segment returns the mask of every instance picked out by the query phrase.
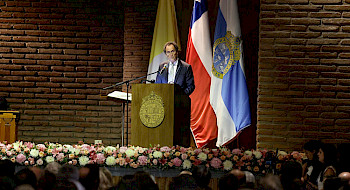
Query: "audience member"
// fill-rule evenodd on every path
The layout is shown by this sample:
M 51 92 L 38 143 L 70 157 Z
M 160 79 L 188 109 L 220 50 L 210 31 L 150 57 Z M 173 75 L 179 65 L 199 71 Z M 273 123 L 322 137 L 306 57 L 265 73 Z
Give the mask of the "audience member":
M 15 182 L 16 186 L 20 186 L 21 185 L 26 184 L 30 185 L 35 189 L 37 185 L 37 179 L 33 171 L 32 171 L 28 168 L 23 168 L 15 174 Z
M 204 165 L 203 165 L 194 166 L 194 167 L 192 171 L 192 175 L 196 182 L 199 187 L 204 190 L 211 190 L 211 188 L 209 186 L 210 181 L 211 177 L 211 173 L 208 167 Z
M 246 189 L 251 189 L 255 187 L 255 177 L 251 172 L 247 171 L 243 171 L 236 169 L 234 169 L 229 172 L 233 174 L 237 177 L 239 185 L 239 189 L 245 188 Z
M 264 177 L 260 178 L 260 179 L 257 183 L 257 189 L 260 190 L 283 190 L 283 187 L 279 177 L 276 175 L 269 174 Z
M 227 173 L 225 174 L 221 177 L 219 179 L 219 190 L 228 190 L 226 189 L 234 190 L 238 190 L 239 186 L 239 182 L 238 177 L 231 173 Z
M 44 169 L 45 170 L 50 172 L 56 175 L 57 175 L 61 167 L 62 167 L 61 164 L 60 164 L 56 162 L 52 162 L 48 163 Z
M 336 170 L 334 167 L 334 166 L 336 159 L 336 149 L 334 145 L 330 144 L 321 144 L 321 146 L 318 153 L 319 160 L 322 164 L 322 169 L 317 179 L 317 185 L 319 190 L 323 190 L 324 188 L 324 182 L 326 178 L 335 177 L 336 175 Z
M 350 190 L 350 172 L 343 172 L 338 175 L 338 176 L 341 180 L 341 186 L 340 190 Z
M 298 190 L 302 189 L 302 183 L 301 179 L 302 175 L 302 167 L 300 163 L 293 161 L 287 161 L 282 164 L 282 165 L 280 177 L 281 182 L 284 190 Z
M 319 175 L 321 171 L 321 163 L 320 163 L 317 155 L 320 147 L 321 146 L 321 142 L 317 140 L 310 140 L 304 144 L 304 150 L 307 157 L 307 161 L 303 164 L 302 169 L 303 169 L 302 174 L 303 179 L 307 189 L 315 189 L 312 187 L 316 187 L 317 182 L 317 178 Z
M 113 177 L 111 173 L 108 169 L 104 167 L 100 167 L 99 170 L 99 182 L 100 180 L 98 190 L 106 190 L 110 189 L 114 186 L 113 183 Z
M 56 187 L 54 188 L 62 189 L 66 187 L 66 188 L 75 188 L 79 190 L 85 190 L 85 187 L 80 183 L 79 178 L 79 169 L 72 165 L 66 164 L 62 166 L 59 171 L 56 180 Z M 66 182 L 67 184 L 67 185 L 65 184 Z M 74 184 L 74 187 L 73 186 Z
M 98 190 L 99 184 L 99 166 L 96 164 L 87 164 L 79 170 L 80 175 L 79 180 L 86 190 Z
M 152 178 L 150 174 L 144 171 L 139 171 L 134 174 L 134 178 L 137 188 L 137 189 L 142 190 L 157 190 L 159 189 L 158 186 Z
M 135 182 L 134 177 L 133 175 L 124 175 L 117 185 L 115 189 L 118 190 L 137 190 L 137 187 Z
M 180 175 L 177 176 L 173 178 L 169 185 L 169 190 L 198 190 L 200 189 L 198 185 L 197 185 L 195 180 L 191 172 L 185 171 L 187 172 L 181 172 Z
M 50 190 L 54 189 L 56 182 L 56 175 L 46 170 L 45 169 L 44 173 L 38 181 L 37 190 Z
M 15 183 L 14 179 L 15 167 L 14 163 L 9 160 L 0 160 L 0 190 L 4 190 L 13 189 L 15 188 Z

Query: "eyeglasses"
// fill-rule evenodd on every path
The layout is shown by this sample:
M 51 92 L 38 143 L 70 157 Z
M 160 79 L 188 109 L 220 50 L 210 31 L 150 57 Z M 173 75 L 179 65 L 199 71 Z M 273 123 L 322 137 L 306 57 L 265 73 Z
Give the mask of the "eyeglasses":
M 172 50 L 170 51 L 166 51 L 167 56 L 168 55 L 177 53 L 176 52 L 176 50 Z

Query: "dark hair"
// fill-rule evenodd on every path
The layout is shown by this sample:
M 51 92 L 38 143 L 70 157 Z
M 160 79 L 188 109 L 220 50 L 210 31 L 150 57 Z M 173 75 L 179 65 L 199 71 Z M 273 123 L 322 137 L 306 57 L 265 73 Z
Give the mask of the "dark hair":
M 137 171 L 134 175 L 134 179 L 138 189 L 141 190 L 158 190 L 159 188 L 157 184 L 152 179 L 150 174 L 144 171 Z
M 303 147 L 304 149 L 310 151 L 310 152 L 315 151 L 316 151 L 316 155 L 322 143 L 318 140 L 311 140 L 307 142 L 306 142 Z
M 166 47 L 172 45 L 175 47 L 176 52 L 178 52 L 179 48 L 177 44 L 175 43 L 177 42 L 171 41 L 169 42 L 168 42 L 165 44 L 163 50 L 165 54 L 166 52 Z
M 227 190 L 225 189 L 237 190 L 239 187 L 239 183 L 238 179 L 235 175 L 231 173 L 228 173 L 220 177 L 219 182 L 219 190 Z
M 335 164 L 336 160 L 336 156 L 337 154 L 335 146 L 332 144 L 321 144 L 320 148 L 324 153 L 324 162 L 325 166 L 329 166 Z
M 282 164 L 281 171 L 280 179 L 283 187 L 283 189 L 287 190 L 289 189 L 291 190 L 296 189 L 300 189 L 301 185 L 300 178 L 301 180 L 302 174 L 302 168 L 301 164 L 295 161 L 287 161 Z
M 209 168 L 204 165 L 198 165 L 193 168 L 192 175 L 194 178 L 196 182 L 199 187 L 204 188 L 208 186 L 210 182 L 211 177 L 211 173 L 209 169 Z

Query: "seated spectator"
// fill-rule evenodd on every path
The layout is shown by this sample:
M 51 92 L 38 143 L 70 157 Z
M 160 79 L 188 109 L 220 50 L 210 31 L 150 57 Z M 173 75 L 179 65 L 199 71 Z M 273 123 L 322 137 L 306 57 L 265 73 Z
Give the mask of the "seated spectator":
M 182 171 L 179 176 L 174 177 L 172 181 L 170 182 L 169 186 L 169 190 L 198 190 L 200 189 L 192 175 L 192 173 L 187 171 Z
M 62 167 L 61 164 L 60 164 L 56 162 L 52 162 L 48 163 L 44 169 L 46 171 L 48 171 L 56 175 L 57 175 L 61 167 Z
M 324 190 L 338 190 L 341 186 L 341 179 L 337 177 L 333 177 L 329 178 L 326 178 L 324 181 Z
M 111 173 L 108 169 L 104 167 L 100 167 L 99 170 L 100 170 L 99 173 L 99 185 L 98 189 L 101 190 L 106 190 L 110 189 L 114 186 L 113 183 L 113 177 Z
M 341 186 L 340 190 L 350 190 L 350 172 L 343 172 L 339 174 L 338 177 L 339 177 L 341 182 Z
M 71 188 L 75 188 L 79 190 L 85 190 L 85 187 L 80 183 L 79 178 L 79 169 L 73 165 L 65 164 L 60 169 L 57 175 L 56 181 L 56 185 L 55 190 L 56 188 L 60 188 L 62 189 L 66 186 L 65 184 L 67 183 L 67 188 Z M 74 184 L 74 187 L 73 186 Z
M 257 184 L 257 189 L 260 190 L 283 190 L 283 187 L 281 183 L 280 178 L 276 175 L 268 174 L 267 176 L 260 178 L 260 179 Z
M 99 166 L 96 164 L 88 164 L 78 170 L 80 174 L 79 180 L 86 190 L 97 190 L 99 186 Z
M 192 175 L 196 182 L 199 187 L 204 190 L 211 190 L 211 188 L 209 186 L 210 181 L 211 177 L 211 173 L 209 169 L 209 168 L 204 165 L 197 165 L 199 166 L 195 166 L 192 171 Z
M 255 187 L 255 177 L 251 172 L 247 171 L 243 171 L 236 169 L 234 169 L 229 172 L 233 174 L 237 177 L 239 185 L 239 189 L 245 188 L 249 188 L 251 189 Z
M 27 184 L 23 184 L 18 186 L 14 189 L 17 190 L 35 190 L 31 185 Z
M 14 173 L 15 175 L 15 164 L 9 160 L 0 160 L 0 190 L 4 190 L 13 189 L 15 188 Z
M 56 175 L 46 170 L 45 170 L 43 175 L 42 175 L 38 181 L 37 188 L 37 190 L 49 190 L 54 189 L 56 182 Z
M 317 178 L 321 171 L 321 163 L 320 163 L 317 155 L 320 147 L 321 146 L 321 142 L 317 140 L 311 140 L 304 144 L 304 150 L 306 154 L 307 158 L 306 162 L 303 164 L 302 169 L 303 169 L 302 176 L 306 187 L 307 185 L 309 189 L 314 189 L 311 187 L 315 187 L 317 183 Z
M 226 189 L 234 190 L 238 190 L 239 186 L 239 181 L 236 175 L 235 175 L 231 173 L 226 173 L 226 174 L 220 177 L 219 182 L 219 190 L 228 190 Z
M 302 183 L 301 179 L 302 175 L 302 167 L 300 163 L 293 161 L 287 161 L 283 163 L 281 169 L 280 179 L 284 190 L 298 190 L 302 189 Z
M 134 178 L 137 188 L 137 189 L 142 190 L 157 190 L 159 189 L 158 186 L 152 178 L 150 174 L 144 171 L 139 171 L 134 174 Z
M 115 189 L 118 190 L 137 190 L 137 187 L 135 182 L 134 177 L 133 175 L 124 175 L 117 185 Z
M 15 181 L 16 187 L 25 184 L 27 184 L 31 186 L 35 189 L 37 185 L 37 179 L 33 171 L 32 171 L 28 168 L 23 168 L 15 174 Z
M 322 169 L 317 179 L 317 185 L 319 190 L 323 190 L 324 188 L 324 182 L 326 178 L 336 177 L 336 170 L 334 167 L 336 159 L 336 148 L 331 144 L 322 144 L 319 150 L 318 154 L 319 160 L 322 164 Z

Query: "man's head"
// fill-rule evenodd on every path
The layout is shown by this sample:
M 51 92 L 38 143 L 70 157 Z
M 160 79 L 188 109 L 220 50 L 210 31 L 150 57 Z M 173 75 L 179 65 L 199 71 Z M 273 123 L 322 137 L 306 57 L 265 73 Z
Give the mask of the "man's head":
M 178 56 L 178 49 L 179 49 L 177 44 L 174 42 L 168 42 L 164 45 L 164 49 L 163 50 L 167 57 L 170 62 L 175 62 L 177 60 Z

